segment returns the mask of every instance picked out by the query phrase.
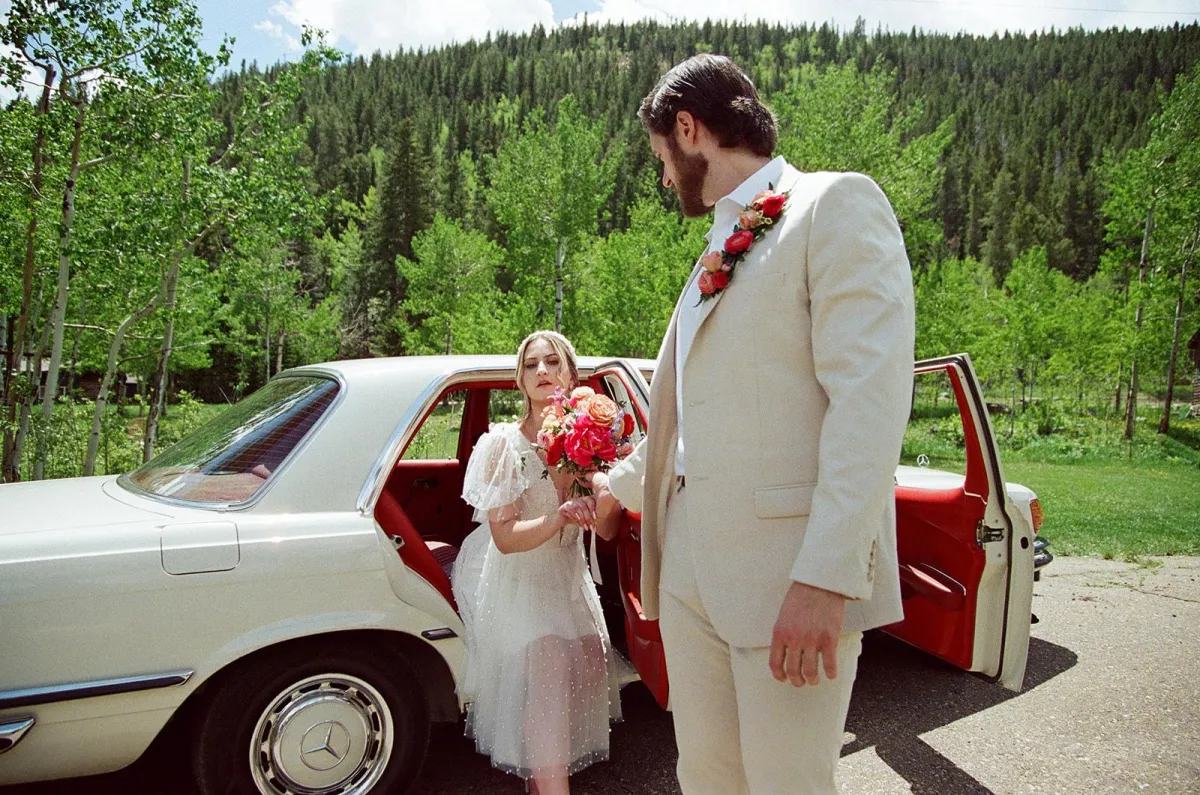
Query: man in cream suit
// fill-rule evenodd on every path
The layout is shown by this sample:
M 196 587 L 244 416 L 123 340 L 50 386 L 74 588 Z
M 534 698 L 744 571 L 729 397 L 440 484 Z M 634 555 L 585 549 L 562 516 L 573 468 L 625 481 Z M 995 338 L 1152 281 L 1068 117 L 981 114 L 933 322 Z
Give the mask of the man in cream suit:
M 595 484 L 602 507 L 614 497 L 642 516 L 642 595 L 647 616 L 661 621 L 679 754 L 678 776 L 685 795 L 831 793 L 863 631 L 902 618 L 896 554 L 893 479 L 909 408 L 913 362 L 914 316 L 910 269 L 898 223 L 880 187 L 862 174 L 799 172 L 774 155 L 776 124 L 747 77 L 727 58 L 703 55 L 685 60 L 663 76 L 642 104 L 639 116 L 663 165 L 663 183 L 677 191 L 685 215 L 715 214 L 708 251 L 720 251 L 738 223 L 739 213 L 766 189 L 788 193 L 783 213 L 745 255 L 724 290 L 701 302 L 702 265 L 696 265 L 670 322 L 652 382 L 648 436 L 630 457 Z

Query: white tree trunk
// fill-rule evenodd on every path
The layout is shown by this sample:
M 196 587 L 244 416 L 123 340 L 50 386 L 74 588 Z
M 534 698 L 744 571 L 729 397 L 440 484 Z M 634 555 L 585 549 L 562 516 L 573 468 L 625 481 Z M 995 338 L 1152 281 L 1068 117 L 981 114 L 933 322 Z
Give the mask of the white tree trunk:
M 1125 440 L 1132 440 L 1134 434 L 1139 373 L 1136 344 L 1143 324 L 1144 300 L 1140 296 L 1135 318 L 1134 347 L 1131 358 L 1129 387 L 1127 397 L 1124 436 Z M 1146 279 L 1151 235 L 1153 231 L 1153 214 L 1154 206 L 1153 201 L 1147 211 L 1140 258 L 1139 284 L 1144 285 Z
M 1180 341 L 1184 301 L 1187 294 L 1187 271 L 1200 239 L 1200 227 L 1193 236 L 1191 248 L 1184 260 L 1181 268 L 1180 283 L 1175 312 L 1172 342 L 1170 350 L 1167 377 L 1167 393 L 1158 432 L 1165 435 L 1169 430 L 1173 399 L 1174 380 L 1176 376 L 1177 360 Z
M 9 372 L 9 388 L 5 395 L 5 415 L 8 421 L 3 434 L 3 457 L 0 481 L 14 482 L 20 479 L 20 444 L 24 439 L 11 429 L 18 416 L 18 395 L 12 384 L 11 374 L 22 369 L 21 355 L 26 349 L 30 328 L 29 319 L 33 310 L 32 291 L 35 269 L 35 247 L 42 195 L 45 131 L 46 125 L 38 124 L 32 150 L 33 170 L 30 197 L 30 213 L 26 234 L 26 247 L 23 271 L 21 309 L 10 344 L 17 361 Z M 34 64 L 45 70 L 42 92 L 35 116 L 39 118 L 48 115 L 52 93 L 57 74 L 56 70 L 48 64 Z M 27 426 L 27 400 L 19 410 Z M 40 361 L 37 370 L 40 376 Z
M 120 351 L 129 328 L 134 324 L 147 316 L 163 302 L 164 291 L 161 287 L 159 293 L 141 309 L 125 318 L 118 327 L 111 342 L 105 372 L 96 401 L 83 467 L 83 476 L 90 476 L 94 474 L 95 464 L 108 395 L 117 370 Z
M 145 426 L 143 444 L 143 464 L 152 458 L 159 420 L 162 413 L 167 389 L 169 358 L 173 342 L 174 319 L 179 272 L 183 257 L 191 252 L 208 231 L 206 230 L 174 254 L 163 284 L 163 294 L 167 313 L 162 344 L 156 367 L 155 373 L 150 386 L 154 400 L 150 407 Z M 190 187 L 191 162 L 185 159 L 182 164 L 182 179 L 181 194 L 185 205 L 188 198 Z
M 562 329 L 563 297 L 564 287 L 564 265 L 566 253 L 566 240 L 560 238 L 557 249 L 556 259 L 555 282 L 555 331 L 561 333 Z
M 52 330 L 52 341 L 49 368 L 41 412 L 44 424 L 48 428 L 52 419 L 53 408 L 57 394 L 64 340 L 65 320 L 68 300 L 71 271 L 71 244 L 77 179 L 79 175 L 81 141 L 86 104 L 81 100 L 75 117 L 71 161 L 63 196 L 62 225 L 60 235 L 56 297 L 49 322 Z M 33 479 L 38 480 L 43 479 L 47 453 L 46 445 L 43 440 L 38 445 L 35 457 Z

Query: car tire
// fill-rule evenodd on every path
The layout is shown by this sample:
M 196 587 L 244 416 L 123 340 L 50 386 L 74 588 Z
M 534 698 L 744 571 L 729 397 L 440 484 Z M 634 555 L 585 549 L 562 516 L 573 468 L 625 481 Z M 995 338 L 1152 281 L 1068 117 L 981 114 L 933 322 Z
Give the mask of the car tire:
M 257 659 L 231 672 L 219 683 L 198 723 L 193 750 L 193 770 L 200 795 L 280 795 L 295 791 L 344 795 L 362 795 L 368 791 L 406 793 L 417 778 L 428 744 L 430 724 L 427 704 L 416 677 L 402 658 L 377 647 L 369 649 L 353 647 L 330 650 L 313 649 Z

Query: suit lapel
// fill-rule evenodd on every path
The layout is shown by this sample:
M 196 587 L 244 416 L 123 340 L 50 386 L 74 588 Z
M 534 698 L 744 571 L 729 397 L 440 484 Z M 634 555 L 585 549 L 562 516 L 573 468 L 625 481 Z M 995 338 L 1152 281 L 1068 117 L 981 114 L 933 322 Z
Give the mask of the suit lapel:
M 699 338 L 705 322 L 715 309 L 725 292 L 723 289 L 711 299 L 701 304 L 701 313 L 692 345 L 694 347 Z M 801 173 L 789 165 L 785 165 L 783 174 L 780 179 L 780 185 L 787 184 L 789 192 L 799 180 Z M 736 277 L 731 281 L 727 289 L 736 289 L 737 284 Z M 745 259 L 740 267 L 746 265 Z M 783 190 L 780 186 L 776 186 L 778 190 Z

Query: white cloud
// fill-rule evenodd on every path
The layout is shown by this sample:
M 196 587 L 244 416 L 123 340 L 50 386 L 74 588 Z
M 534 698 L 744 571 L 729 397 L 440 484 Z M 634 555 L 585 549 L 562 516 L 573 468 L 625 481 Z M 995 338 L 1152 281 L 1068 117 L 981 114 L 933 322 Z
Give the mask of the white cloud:
M 307 25 L 327 31 L 331 44 L 351 45 L 358 53 L 369 53 L 378 50 L 390 52 L 402 46 L 407 48 L 432 47 L 451 42 L 485 38 L 488 33 L 502 30 L 524 32 L 538 23 L 551 28 L 554 24 L 554 14 L 549 0 L 376 0 L 282 0 L 271 9 L 294 26 Z
M 270 38 L 278 40 L 283 39 L 286 50 L 293 52 L 299 52 L 304 49 L 302 44 L 296 36 L 285 32 L 282 25 L 268 20 L 262 20 L 254 25 L 254 29 L 264 33 Z
M 959 32 L 988 35 L 1007 31 L 1028 31 L 1082 27 L 1089 29 L 1155 27 L 1196 20 L 1200 14 L 1164 13 L 1159 0 L 1104 0 L 1101 10 L 1087 10 L 1088 3 L 1073 0 L 1047 5 L 1031 0 L 843 0 L 834 4 L 823 0 L 776 0 L 749 8 L 743 0 L 601 0 L 601 10 L 587 14 L 589 22 L 630 22 L 642 19 L 654 19 L 660 22 L 718 20 L 764 20 L 788 24 L 832 22 L 842 29 L 851 29 L 859 16 L 865 19 L 868 32 L 880 27 L 895 31 L 907 31 L 914 27 L 928 31 Z
M 276 39 L 283 38 L 284 34 L 282 26 L 269 20 L 262 20 L 254 25 L 252 29 L 265 33 L 271 38 Z

